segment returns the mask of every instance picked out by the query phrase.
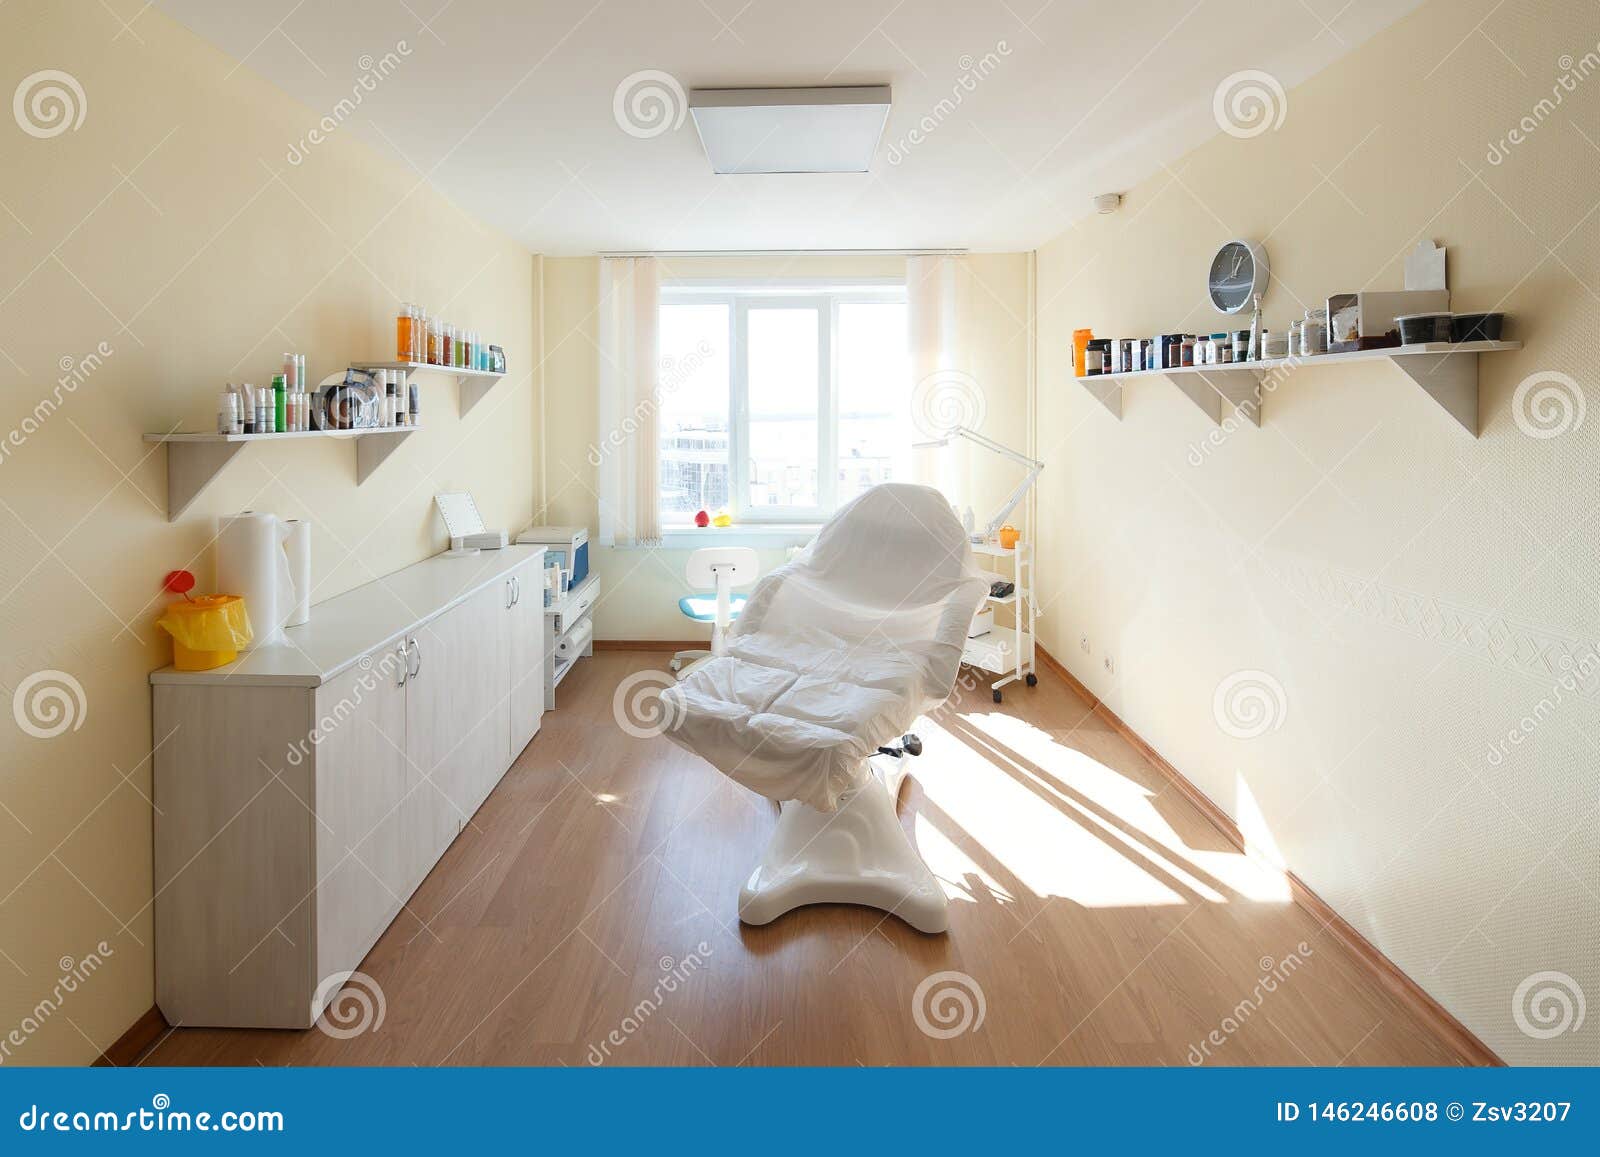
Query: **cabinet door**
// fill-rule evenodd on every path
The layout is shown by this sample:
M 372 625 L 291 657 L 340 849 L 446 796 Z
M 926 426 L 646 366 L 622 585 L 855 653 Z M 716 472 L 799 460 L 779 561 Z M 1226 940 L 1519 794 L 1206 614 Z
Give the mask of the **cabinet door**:
M 404 663 L 395 647 L 365 657 L 353 667 L 315 691 L 315 717 L 307 757 L 315 760 L 315 800 L 304 801 L 315 812 L 316 872 L 317 981 L 337 971 L 354 969 L 397 912 L 415 884 L 410 878 L 416 832 L 410 825 L 417 778 L 406 757 Z
M 510 720 L 507 766 L 514 761 L 538 731 L 544 708 L 544 635 L 545 619 L 542 596 L 542 566 L 537 561 L 521 567 L 516 573 L 516 600 L 509 609 L 508 622 L 510 698 Z
M 431 808 L 436 859 L 477 809 L 504 771 L 506 739 L 509 727 L 509 666 L 504 585 L 496 582 L 414 632 L 411 665 L 414 672 L 406 687 L 406 733 L 409 758 L 425 781 L 421 789 Z

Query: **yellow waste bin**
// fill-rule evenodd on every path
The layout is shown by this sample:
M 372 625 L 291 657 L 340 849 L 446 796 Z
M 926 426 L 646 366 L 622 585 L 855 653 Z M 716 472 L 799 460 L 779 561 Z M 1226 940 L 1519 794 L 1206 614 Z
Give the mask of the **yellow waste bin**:
M 243 598 L 235 595 L 208 595 L 178 601 L 169 605 L 158 624 L 172 636 L 174 647 L 174 664 L 179 670 L 194 671 L 208 670 L 234 661 L 239 647 L 248 645 L 253 636 Z

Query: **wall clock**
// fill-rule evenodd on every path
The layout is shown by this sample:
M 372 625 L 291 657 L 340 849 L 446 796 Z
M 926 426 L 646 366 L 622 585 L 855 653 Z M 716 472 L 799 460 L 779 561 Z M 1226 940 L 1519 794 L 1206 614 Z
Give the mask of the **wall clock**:
M 1208 297 L 1219 312 L 1231 314 L 1239 312 L 1259 294 L 1264 294 L 1269 275 L 1267 255 L 1259 244 L 1243 240 L 1231 240 L 1220 247 L 1210 264 L 1207 280 Z

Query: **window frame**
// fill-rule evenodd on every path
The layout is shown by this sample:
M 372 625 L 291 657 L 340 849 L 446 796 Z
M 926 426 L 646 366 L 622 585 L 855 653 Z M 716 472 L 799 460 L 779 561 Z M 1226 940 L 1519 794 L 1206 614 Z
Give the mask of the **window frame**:
M 721 304 L 728 307 L 729 512 L 738 526 L 820 525 L 837 509 L 839 463 L 838 458 L 839 318 L 842 304 L 907 304 L 905 279 L 864 277 L 817 280 L 686 278 L 662 280 L 660 304 Z M 810 308 L 818 312 L 817 482 L 818 502 L 815 506 L 753 506 L 749 504 L 749 365 L 748 330 L 750 310 Z M 670 516 L 662 511 L 664 530 L 680 529 L 686 524 L 664 521 Z

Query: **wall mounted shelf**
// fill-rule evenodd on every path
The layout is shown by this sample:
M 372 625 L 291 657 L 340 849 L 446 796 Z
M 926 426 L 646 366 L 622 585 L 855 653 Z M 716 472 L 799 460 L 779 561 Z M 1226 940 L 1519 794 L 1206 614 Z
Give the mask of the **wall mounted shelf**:
M 420 430 L 420 425 L 349 430 L 321 430 L 250 434 L 193 433 L 144 433 L 143 441 L 167 444 L 169 522 L 177 521 L 223 468 L 249 442 L 275 442 L 308 438 L 354 440 L 356 445 L 358 485 L 366 480 L 406 437 Z
M 505 374 L 504 373 L 405 361 L 370 361 L 350 364 L 352 369 L 371 370 L 377 369 L 397 370 L 408 376 L 413 372 L 426 371 L 455 377 L 458 388 L 458 411 L 460 416 L 465 416 Z
M 1474 438 L 1479 434 L 1478 391 L 1478 355 L 1520 349 L 1522 343 L 1511 341 L 1434 343 L 1242 363 L 1148 370 L 1074 378 L 1118 419 L 1122 417 L 1123 383 L 1133 379 L 1165 377 L 1216 423 L 1223 421 L 1223 402 L 1230 403 L 1240 416 L 1260 426 L 1264 381 L 1276 371 L 1353 362 L 1391 361 L 1410 377 Z

